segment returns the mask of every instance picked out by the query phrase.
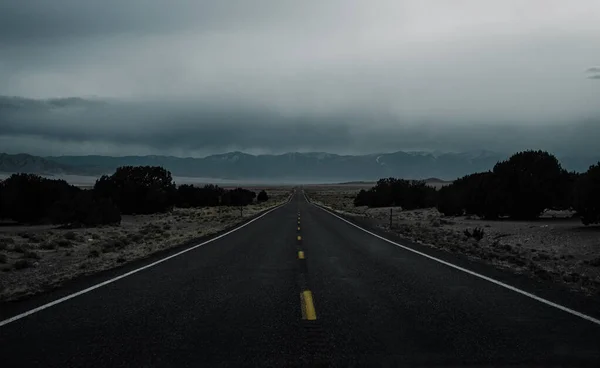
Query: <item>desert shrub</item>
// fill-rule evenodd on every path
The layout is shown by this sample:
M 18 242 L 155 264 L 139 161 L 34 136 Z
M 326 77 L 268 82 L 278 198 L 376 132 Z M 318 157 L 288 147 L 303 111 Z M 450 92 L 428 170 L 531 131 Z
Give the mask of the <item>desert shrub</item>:
M 574 172 L 568 172 L 563 170 L 556 190 L 550 208 L 557 210 L 569 210 L 574 209 L 576 198 L 576 186 L 578 182 L 585 174 Z
M 264 202 L 268 201 L 269 197 L 265 190 L 261 190 L 258 195 L 257 198 L 257 202 Z
M 80 190 L 63 180 L 57 180 L 47 179 L 37 175 L 29 174 L 13 174 L 1 183 L 0 200 L 2 207 L 2 216 L 18 222 L 27 223 L 35 223 L 44 222 L 48 219 L 49 211 L 55 203 L 72 196 Z
M 110 198 L 95 198 L 91 190 L 83 190 L 70 197 L 58 202 L 53 208 L 51 212 L 52 223 L 67 225 L 70 227 L 89 227 L 103 225 L 118 225 L 121 221 L 121 214 Z
M 447 215 L 459 215 L 463 214 L 476 215 L 491 219 L 501 216 L 509 216 L 515 219 L 532 219 L 538 217 L 545 208 L 569 208 L 573 202 L 574 184 L 578 177 L 577 173 L 569 173 L 563 170 L 557 159 L 552 155 L 543 151 L 523 151 L 515 154 L 505 161 L 499 162 L 495 165 L 492 172 L 479 173 L 468 175 L 456 180 L 450 185 L 441 189 L 438 198 L 437 206 L 439 211 Z
M 361 189 L 358 194 L 354 197 L 354 201 L 353 202 L 355 207 L 362 206 L 367 206 L 371 203 L 371 199 L 370 197 L 372 193 L 371 191 L 367 191 L 363 189 Z
M 18 270 L 28 268 L 33 266 L 33 265 L 30 260 L 26 259 L 18 259 L 14 264 L 14 268 Z
M 66 224 L 76 223 L 85 226 L 90 226 L 108 223 L 120 222 L 120 215 L 115 207 L 102 201 L 94 201 L 90 191 L 86 191 L 70 185 L 63 180 L 55 180 L 43 178 L 37 175 L 27 174 L 14 174 L 1 183 L 0 198 L 2 205 L 2 215 L 15 221 L 26 223 L 43 223 Z M 31 234 L 23 233 L 22 236 L 26 238 L 35 237 L 34 242 L 38 239 Z
M 8 245 L 10 245 L 14 244 L 14 239 L 6 237 L 2 237 L 4 238 L 0 238 L 0 250 L 4 250 L 8 248 Z
M 499 207 L 500 195 L 496 190 L 495 185 L 495 179 L 492 172 L 485 172 L 467 175 L 456 180 L 451 184 L 440 189 L 438 197 L 437 207 L 440 212 L 448 216 L 455 216 L 464 214 L 481 216 L 488 218 L 496 218 L 503 210 Z
M 100 256 L 100 252 L 96 249 L 91 249 L 88 254 L 88 257 L 91 258 L 96 258 Z
M 41 258 L 39 254 L 36 252 L 31 250 L 27 250 L 23 255 L 24 258 L 36 259 L 40 259 Z
M 495 182 L 495 193 L 499 194 L 499 200 L 493 203 L 499 211 L 505 211 L 513 219 L 530 219 L 537 218 L 543 210 L 552 206 L 562 189 L 562 181 L 565 173 L 555 156 L 543 151 L 523 151 L 515 154 L 505 161 L 500 162 L 495 165 L 493 170 Z
M 203 187 L 196 187 L 193 185 L 182 185 L 177 188 L 176 203 L 177 207 L 185 208 L 192 207 L 216 206 L 220 204 L 220 199 L 225 190 L 215 185 L 207 185 Z
M 75 232 L 71 231 L 68 232 L 64 234 L 64 238 L 70 240 L 75 240 L 77 238 L 77 234 Z
M 438 194 L 435 188 L 430 187 L 423 181 L 412 181 L 401 179 L 391 178 L 379 179 L 375 186 L 367 191 L 361 190 L 354 199 L 354 206 L 384 207 L 391 206 L 400 206 L 404 209 L 412 209 L 433 207 L 436 203 Z
M 438 197 L 438 202 L 436 206 L 439 212 L 440 212 L 447 216 L 458 216 L 463 215 L 464 211 L 464 199 L 462 193 L 456 187 L 451 184 L 440 189 Z
M 245 189 L 241 188 L 237 188 L 232 190 L 226 191 L 223 194 L 221 198 L 221 204 L 231 206 L 245 206 L 251 204 L 256 197 L 256 193 L 252 191 Z
M 58 246 L 58 245 L 55 241 L 51 240 L 49 240 L 41 244 L 40 248 L 46 250 L 52 250 L 57 248 Z
M 16 244 L 12 249 L 14 252 L 19 253 L 25 253 L 28 249 L 29 248 L 25 245 L 21 244 Z
M 13 244 L 15 243 L 14 239 L 9 237 L 3 237 L 1 238 L 0 239 L 0 247 L 2 247 L 2 245 L 7 246 L 5 245 Z
M 114 251 L 118 248 L 117 242 L 113 239 L 108 239 L 100 244 L 101 251 L 104 253 L 106 253 Z
M 135 243 L 139 242 L 143 239 L 143 235 L 139 233 L 135 233 L 133 234 L 129 234 L 128 237 L 129 238 L 131 242 L 135 242 Z
M 4 264 L 7 263 L 7 256 L 4 254 L 0 254 L 0 263 Z
M 484 230 L 481 228 L 476 228 L 471 231 L 469 229 L 465 229 L 464 232 L 465 236 L 470 237 L 468 238 L 473 238 L 477 241 L 480 241 L 484 236 Z
M 104 175 L 97 181 L 94 187 L 94 195 L 98 198 L 108 198 L 112 200 L 123 214 L 147 214 L 164 212 L 170 210 L 175 204 L 177 190 L 170 172 L 161 167 L 141 166 L 126 166 L 119 167 L 113 175 L 109 176 Z
M 56 241 L 56 244 L 60 247 L 62 247 L 67 248 L 72 246 L 72 242 L 66 239 L 60 239 Z
M 585 225 L 600 223 L 600 163 L 591 166 L 586 173 L 580 177 L 575 186 L 574 206 L 581 219 L 582 223 Z

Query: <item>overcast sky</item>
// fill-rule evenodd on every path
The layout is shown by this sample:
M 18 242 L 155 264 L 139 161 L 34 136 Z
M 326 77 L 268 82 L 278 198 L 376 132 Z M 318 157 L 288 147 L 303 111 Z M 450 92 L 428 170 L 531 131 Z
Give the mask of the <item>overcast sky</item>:
M 81 97 L 95 102 L 70 101 L 39 104 L 29 101 L 0 103 L 0 151 L 49 155 L 70 154 L 165 154 L 198 156 L 232 150 L 257 153 L 316 150 L 338 153 L 366 153 L 403 150 L 430 150 L 453 151 L 480 149 L 507 151 L 528 148 L 541 148 L 566 153 L 600 153 L 600 1 L 594 0 L 368 0 L 291 0 L 193 0 L 0 0 L 0 95 L 37 99 Z

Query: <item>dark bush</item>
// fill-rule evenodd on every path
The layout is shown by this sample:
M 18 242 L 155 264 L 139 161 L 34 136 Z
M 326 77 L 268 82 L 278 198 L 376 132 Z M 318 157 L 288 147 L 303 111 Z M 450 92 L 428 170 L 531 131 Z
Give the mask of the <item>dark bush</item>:
M 587 172 L 578 179 L 575 186 L 574 204 L 575 209 L 579 215 L 583 224 L 586 225 L 600 223 L 600 161 L 598 164 L 590 166 Z
M 32 266 L 34 266 L 33 265 L 30 260 L 26 259 L 18 259 L 14 264 L 14 268 L 18 270 L 28 268 Z
M 2 188 L 0 192 L 3 217 L 10 218 L 17 222 L 67 224 L 77 223 L 81 226 L 92 226 L 102 224 L 120 223 L 120 214 L 117 208 L 105 200 L 94 200 L 91 191 L 82 190 L 68 184 L 62 180 L 53 180 L 30 174 L 14 174 L 0 184 Z M 26 237 L 31 237 L 31 234 L 22 234 Z
M 361 189 L 354 199 L 354 206 L 369 206 L 372 200 L 371 198 L 372 192 L 371 190 L 367 191 L 363 189 Z
M 49 211 L 56 202 L 72 197 L 79 189 L 70 185 L 63 180 L 54 180 L 43 178 L 41 176 L 30 174 L 13 174 L 1 183 L 0 198 L 2 206 L 2 216 L 18 222 L 27 223 L 37 223 L 47 221 L 49 216 Z
M 257 198 L 257 202 L 264 202 L 268 201 L 269 197 L 265 190 L 261 190 L 258 195 Z
M 51 212 L 51 220 L 53 223 L 67 225 L 70 227 L 88 227 L 102 225 L 116 225 L 121 223 L 121 214 L 110 198 L 95 198 L 91 190 L 83 190 L 70 197 L 56 203 Z
M 470 237 L 468 238 L 473 238 L 477 241 L 479 241 L 483 238 L 484 234 L 484 230 L 480 228 L 475 228 L 472 232 L 468 229 L 465 229 L 464 232 L 465 236 Z
M 219 205 L 221 197 L 225 191 L 221 188 L 215 185 L 207 185 L 201 188 L 193 185 L 182 185 L 177 188 L 176 203 L 177 207 L 185 208 L 192 207 L 196 207 L 215 206 Z
M 147 214 L 169 211 L 175 203 L 177 190 L 170 172 L 161 167 L 143 166 L 125 166 L 118 168 L 114 174 L 110 176 L 102 176 L 96 183 L 94 187 L 94 193 L 97 198 L 108 198 L 112 200 L 123 214 Z
M 27 250 L 23 255 L 24 258 L 35 259 L 39 259 L 41 258 L 39 254 L 36 252 L 31 250 Z
M 433 207 L 437 201 L 437 192 L 435 188 L 430 187 L 423 181 L 412 181 L 401 179 L 391 178 L 379 179 L 375 186 L 367 191 L 361 190 L 354 199 L 354 206 L 384 207 L 391 206 L 400 206 L 404 209 L 411 209 Z
M 505 211 L 513 219 L 533 219 L 538 217 L 544 209 L 552 207 L 564 187 L 562 183 L 565 173 L 555 156 L 543 151 L 524 151 L 513 155 L 508 160 L 497 163 L 493 170 L 495 182 L 495 189 L 499 199 L 491 204 L 497 206 L 498 213 Z
M 495 183 L 495 178 L 491 172 L 484 172 L 467 175 L 454 181 L 453 183 L 440 189 L 439 193 L 437 206 L 438 210 L 448 216 L 454 216 L 466 214 L 471 214 L 488 218 L 495 218 L 502 212 L 501 203 L 501 193 L 496 192 Z
M 438 211 L 442 213 L 447 216 L 459 216 L 464 214 L 464 209 L 465 205 L 464 194 L 458 189 L 456 185 L 453 184 L 443 187 L 439 190 L 437 207 Z
M 252 191 L 246 189 L 240 188 L 235 189 L 224 192 L 221 198 L 221 205 L 238 206 L 245 206 L 251 204 L 256 197 L 256 193 Z

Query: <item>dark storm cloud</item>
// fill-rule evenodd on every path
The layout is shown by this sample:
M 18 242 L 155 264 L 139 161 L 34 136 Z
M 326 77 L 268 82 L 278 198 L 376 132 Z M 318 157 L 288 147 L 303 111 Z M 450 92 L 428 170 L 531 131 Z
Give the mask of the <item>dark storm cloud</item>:
M 250 2 L 242 0 L 208 1 L 180 0 L 175 1 L 153 0 L 52 0 L 28 0 L 24 1 L 0 1 L 0 44 L 59 42 L 92 37 L 102 37 L 130 33 L 143 35 L 174 32 L 192 28 L 207 30 L 241 27 L 248 23 L 254 23 L 286 10 L 281 5 L 285 2 L 260 0 Z M 264 10 L 265 6 L 270 10 L 268 15 Z
M 199 155 L 236 149 L 252 152 L 277 153 L 292 151 L 323 151 L 345 153 L 367 153 L 396 151 L 398 147 L 415 150 L 434 148 L 449 151 L 475 150 L 484 148 L 503 152 L 529 148 L 549 149 L 564 153 L 589 153 L 595 149 L 600 136 L 600 121 L 581 121 L 571 126 L 524 126 L 500 121 L 494 125 L 483 126 L 475 123 L 457 122 L 446 124 L 435 121 L 423 121 L 419 124 L 397 124 L 392 116 L 352 113 L 345 115 L 284 115 L 265 109 L 194 104 L 154 102 L 133 103 L 94 101 L 78 99 L 39 101 L 18 98 L 2 98 L 0 102 L 0 132 L 14 142 L 30 142 L 30 147 L 21 146 L 21 150 L 44 155 L 57 155 L 56 148 L 83 143 L 77 154 L 133 154 L 126 147 L 141 147 L 144 153 L 154 151 L 165 154 Z M 11 146 L 8 140 L 1 144 L 14 152 L 19 146 Z M 53 148 L 40 147 L 40 142 L 54 143 Z
M 503 151 L 538 146 L 567 150 L 596 150 L 597 123 L 600 112 L 598 84 L 581 77 L 582 70 L 600 60 L 599 21 L 600 2 L 581 0 L 578 7 L 566 7 L 562 0 L 449 1 L 441 0 L 355 0 L 303 1 L 269 0 L 177 1 L 155 0 L 44 0 L 0 1 L 0 95 L 23 96 L 30 99 L 0 101 L 0 150 L 39 152 L 44 154 L 79 153 L 127 154 L 144 153 L 203 154 L 234 149 L 261 152 L 312 150 L 348 153 L 392 151 L 404 149 L 458 150 L 487 148 Z M 585 75 L 595 80 L 595 66 Z

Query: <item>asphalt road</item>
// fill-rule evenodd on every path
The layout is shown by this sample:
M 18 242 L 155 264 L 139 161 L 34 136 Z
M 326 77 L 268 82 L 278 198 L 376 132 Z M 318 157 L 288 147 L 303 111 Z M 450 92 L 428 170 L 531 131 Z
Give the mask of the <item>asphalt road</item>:
M 477 277 L 398 247 L 354 227 L 309 203 L 299 193 L 288 203 L 237 231 L 169 260 L 4 325 L 0 327 L 0 363 L 2 367 L 41 366 L 45 367 L 218 366 L 288 366 L 321 365 L 355 366 L 533 364 L 600 365 L 600 325 Z M 35 299 L 22 306 L 29 309 Z

